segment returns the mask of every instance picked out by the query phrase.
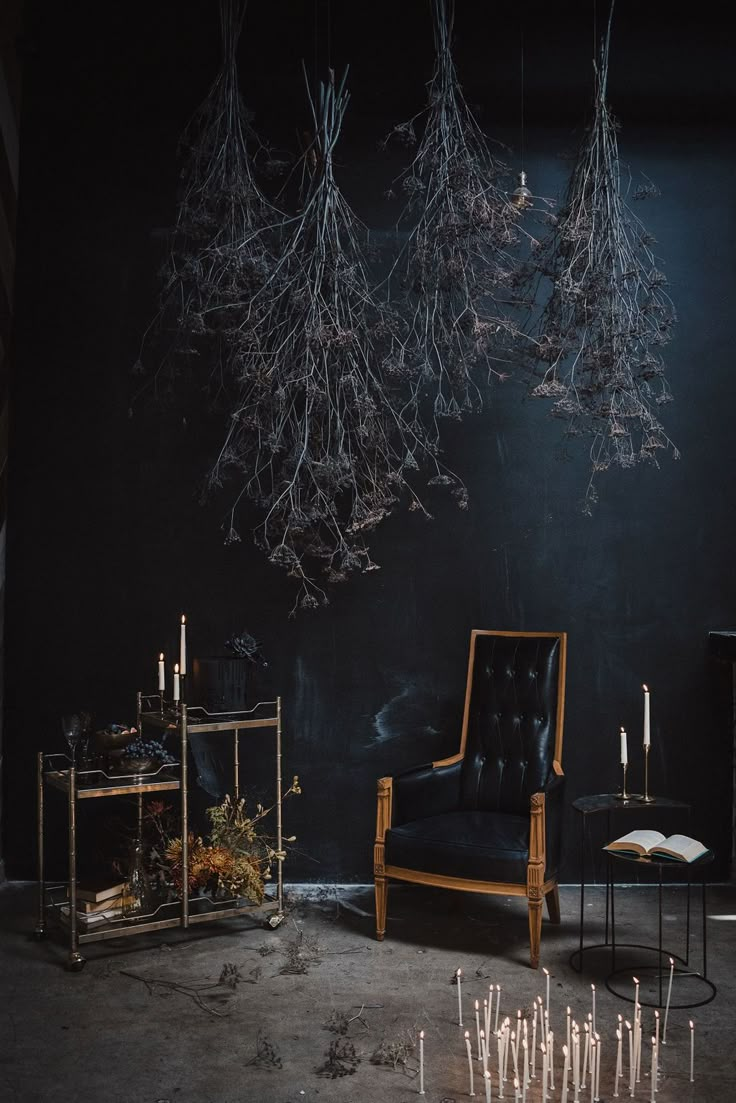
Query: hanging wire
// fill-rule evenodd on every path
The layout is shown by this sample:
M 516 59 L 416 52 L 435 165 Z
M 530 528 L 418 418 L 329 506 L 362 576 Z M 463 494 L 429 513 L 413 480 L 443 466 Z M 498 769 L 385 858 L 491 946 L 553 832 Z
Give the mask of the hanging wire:
M 525 104 L 524 100 L 525 92 L 524 47 L 524 25 L 522 20 L 521 27 L 521 169 L 524 170 L 525 166 Z

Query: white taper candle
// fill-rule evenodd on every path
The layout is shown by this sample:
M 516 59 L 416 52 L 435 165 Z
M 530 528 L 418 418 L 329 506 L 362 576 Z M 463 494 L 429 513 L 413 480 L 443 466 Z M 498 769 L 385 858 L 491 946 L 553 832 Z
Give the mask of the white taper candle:
M 419 1035 L 419 1094 L 425 1094 L 424 1081 L 424 1031 L 422 1030 Z

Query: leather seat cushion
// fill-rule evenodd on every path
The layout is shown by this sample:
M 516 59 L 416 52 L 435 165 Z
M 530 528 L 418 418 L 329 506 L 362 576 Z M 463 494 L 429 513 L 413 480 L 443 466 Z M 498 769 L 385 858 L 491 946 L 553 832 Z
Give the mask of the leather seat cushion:
M 466 879 L 526 884 L 529 841 L 530 817 L 496 812 L 458 811 L 416 820 L 390 829 L 386 835 L 385 861 L 387 865 Z

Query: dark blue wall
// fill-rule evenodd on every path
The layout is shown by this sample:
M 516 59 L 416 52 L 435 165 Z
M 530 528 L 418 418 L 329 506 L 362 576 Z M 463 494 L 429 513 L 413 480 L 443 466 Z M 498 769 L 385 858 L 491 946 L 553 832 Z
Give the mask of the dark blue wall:
M 584 445 L 560 448 L 560 428 L 514 379 L 497 388 L 485 413 L 447 431 L 447 457 L 468 481 L 472 508 L 465 514 L 430 496 L 434 523 L 404 513 L 383 524 L 372 545 L 381 568 L 335 591 L 329 609 L 290 621 L 292 594 L 285 579 L 247 543 L 224 548 L 218 526 L 225 501 L 199 507 L 196 492 L 213 438 L 197 421 L 128 416 L 138 338 L 152 311 L 162 228 L 174 217 L 176 135 L 207 87 L 216 63 L 216 31 L 209 6 L 133 3 L 112 13 L 93 6 L 63 17 L 30 5 L 18 281 L 18 357 L 11 456 L 5 833 L 10 874 L 28 874 L 33 850 L 33 754 L 38 747 L 61 749 L 60 712 L 89 703 L 100 720 L 132 718 L 136 688 L 152 687 L 158 650 L 173 650 L 178 614 L 188 612 L 192 653 L 209 653 L 244 624 L 261 639 L 271 666 L 256 688 L 285 697 L 287 771 L 302 775 L 305 794 L 289 808 L 287 825 L 300 839 L 288 875 L 300 879 L 368 881 L 371 874 L 375 777 L 455 751 L 459 735 L 470 628 L 566 629 L 570 637 L 564 762 L 571 797 L 616 786 L 619 724 L 629 729 L 632 782 L 641 786 L 641 682 L 652 686 L 652 789 L 694 802 L 693 831 L 718 850 L 717 876 L 725 874 L 730 846 L 732 734 L 714 706 L 706 649 L 708 630 L 731 624 L 736 604 L 733 552 L 736 521 L 731 475 L 736 378 L 733 370 L 734 226 L 732 137 L 726 123 L 732 103 L 733 57 L 697 12 L 679 27 L 663 20 L 668 4 L 648 5 L 645 20 L 622 9 L 612 48 L 611 97 L 622 119 L 621 150 L 635 177 L 642 170 L 660 186 L 663 198 L 638 210 L 656 237 L 680 320 L 666 359 L 675 402 L 662 412 L 683 459 L 604 477 L 592 520 L 577 510 L 588 474 Z M 334 18 L 332 61 L 353 60 L 354 105 L 339 169 L 345 192 L 369 226 L 386 227 L 395 215 L 380 198 L 398 161 L 379 156 L 375 144 L 392 123 L 419 108 L 431 47 L 424 4 L 370 4 L 352 29 L 343 12 Z M 534 190 L 553 197 L 563 186 L 574 128 L 585 114 L 590 90 L 590 4 L 555 13 L 526 5 L 527 167 Z M 243 83 L 262 130 L 289 144 L 302 106 L 297 59 L 314 57 L 314 7 L 252 2 L 251 39 L 243 44 Z M 458 5 L 458 64 L 492 134 L 517 141 L 519 28 L 513 15 L 494 25 L 472 5 Z M 272 767 L 258 744 L 250 783 L 257 789 Z M 571 816 L 567 877 L 575 877 L 577 838 Z

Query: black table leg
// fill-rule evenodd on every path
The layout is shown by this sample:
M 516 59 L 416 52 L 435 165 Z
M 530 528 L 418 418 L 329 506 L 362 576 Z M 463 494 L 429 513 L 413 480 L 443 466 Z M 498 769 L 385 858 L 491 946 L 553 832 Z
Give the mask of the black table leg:
M 579 949 L 579 970 L 582 975 L 583 968 L 584 921 L 585 892 L 585 858 L 586 828 L 586 822 L 587 818 L 585 814 L 581 814 L 581 877 L 580 900 Z
M 704 869 L 701 873 L 702 881 L 702 932 L 703 954 L 703 977 L 707 979 L 707 919 L 706 896 L 706 881 Z
M 608 911 L 608 895 L 610 891 L 611 939 L 611 950 L 612 970 L 615 971 L 616 967 L 616 951 L 615 928 L 615 889 L 611 867 L 611 859 L 610 854 L 606 854 L 606 879 L 607 883 L 606 888 L 607 909 Z
M 687 868 L 687 893 L 686 916 L 686 930 L 685 953 L 685 962 L 689 967 L 690 934 L 691 914 L 691 871 L 689 865 Z

